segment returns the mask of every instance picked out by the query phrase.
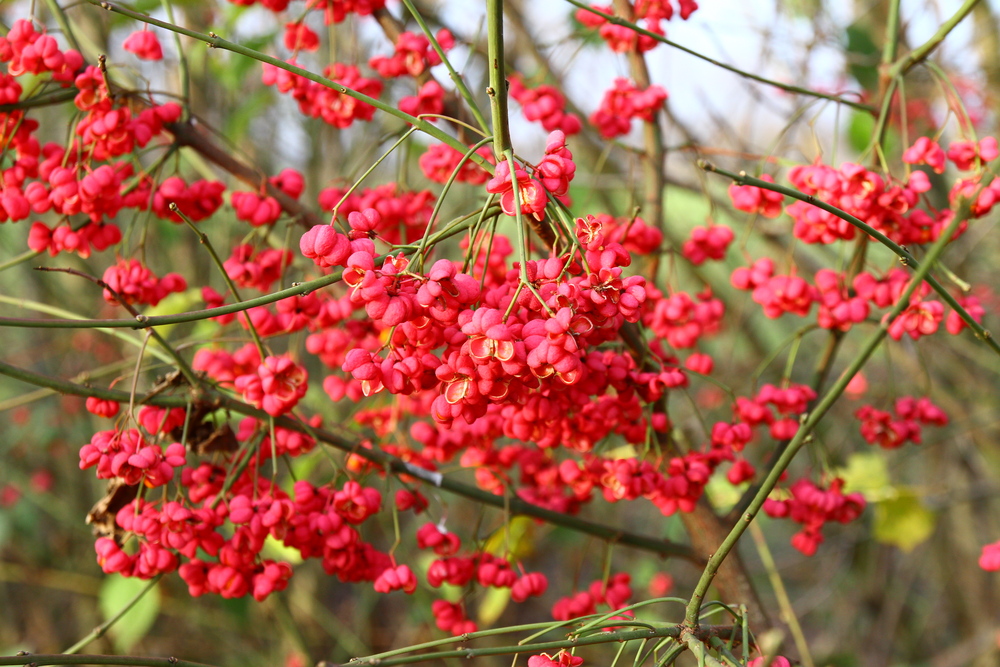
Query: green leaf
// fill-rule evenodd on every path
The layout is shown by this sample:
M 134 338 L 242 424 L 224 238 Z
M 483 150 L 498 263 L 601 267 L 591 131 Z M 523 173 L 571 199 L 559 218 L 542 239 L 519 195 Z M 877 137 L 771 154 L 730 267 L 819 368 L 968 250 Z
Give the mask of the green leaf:
M 509 603 L 511 591 L 509 588 L 489 588 L 483 597 L 478 609 L 477 620 L 480 626 L 484 628 L 492 626 L 501 615 Z
M 744 489 L 750 485 L 742 483 L 739 487 L 731 485 L 725 477 L 713 474 L 705 488 L 705 492 L 713 507 L 722 512 L 726 512 L 738 502 Z
M 287 546 L 269 534 L 265 539 L 263 550 L 264 556 L 277 560 L 282 560 L 294 565 L 300 564 L 303 561 L 300 550 Z
M 874 538 L 879 542 L 896 546 L 902 550 L 908 552 L 931 536 L 934 529 L 936 519 L 934 513 L 927 509 L 915 492 L 904 487 L 899 489 L 896 497 L 883 500 L 876 504 L 875 511 Z
M 868 501 L 877 501 L 885 498 L 891 486 L 886 460 L 880 452 L 864 452 L 852 454 L 848 459 L 846 467 L 837 470 L 836 474 L 845 481 L 844 493 L 861 492 Z
M 158 586 L 153 586 L 107 631 L 116 649 L 121 652 L 127 652 L 147 634 L 158 616 L 160 607 L 160 594 Z M 107 577 L 101 587 L 98 597 L 99 606 L 105 621 L 114 617 L 148 586 L 149 582 L 134 578 L 126 578 L 116 574 Z
M 866 150 L 871 140 L 874 131 L 876 120 L 870 113 L 854 110 L 850 113 L 847 134 L 849 144 L 856 153 L 861 153 Z
M 535 524 L 532 518 L 524 516 L 515 516 L 508 522 L 506 530 L 500 528 L 492 534 L 484 546 L 484 551 L 499 556 L 506 556 L 512 560 L 519 560 L 527 557 L 534 551 L 534 530 Z
M 880 53 L 867 28 L 858 24 L 852 24 L 846 28 L 847 43 L 845 56 L 847 56 L 849 73 L 855 78 L 862 87 L 869 91 L 877 91 L 879 80 L 878 67 Z

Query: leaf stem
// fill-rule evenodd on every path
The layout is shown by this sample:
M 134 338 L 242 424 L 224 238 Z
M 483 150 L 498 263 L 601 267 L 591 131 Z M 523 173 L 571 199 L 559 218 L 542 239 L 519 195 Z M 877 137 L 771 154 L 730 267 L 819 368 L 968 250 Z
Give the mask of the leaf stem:
M 64 654 L 68 655 L 76 653 L 91 642 L 101 637 L 146 595 L 150 591 L 156 586 L 163 574 L 157 574 L 120 609 L 103 623 L 95 628 L 87 635 L 70 647 L 65 650 Z
M 913 50 L 894 64 L 889 75 L 894 77 L 905 75 L 915 66 L 928 58 L 931 53 L 936 49 L 947 36 L 974 8 L 981 0 L 966 0 L 953 15 L 943 23 L 935 34 L 920 46 Z
M 411 0 L 402 0 L 404 4 L 424 33 L 432 47 L 448 70 L 450 77 L 460 94 L 467 104 L 476 121 L 483 131 L 488 131 L 489 125 L 478 106 L 474 97 L 461 76 L 454 68 L 435 36 Z

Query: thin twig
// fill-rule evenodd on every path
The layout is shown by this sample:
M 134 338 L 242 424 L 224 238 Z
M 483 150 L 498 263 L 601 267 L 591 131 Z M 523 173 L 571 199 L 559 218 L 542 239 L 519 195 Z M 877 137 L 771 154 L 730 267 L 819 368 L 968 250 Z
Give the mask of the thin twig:
M 866 104 L 845 99 L 841 97 L 769 79 L 718 61 L 689 48 L 672 41 L 661 35 L 645 29 L 638 25 L 622 18 L 599 10 L 578 0 L 566 0 L 570 4 L 604 18 L 613 24 L 626 27 L 640 34 L 665 44 L 721 68 L 745 78 L 778 88 L 787 92 L 824 99 L 846 105 L 860 110 L 872 112 L 874 108 Z M 973 2 L 978 0 L 969 0 Z

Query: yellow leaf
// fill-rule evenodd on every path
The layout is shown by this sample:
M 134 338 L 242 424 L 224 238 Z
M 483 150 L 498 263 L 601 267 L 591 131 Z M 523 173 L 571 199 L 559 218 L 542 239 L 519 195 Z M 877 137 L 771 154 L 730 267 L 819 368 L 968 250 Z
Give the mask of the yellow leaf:
M 505 556 L 514 561 L 524 559 L 533 552 L 533 544 L 534 520 L 528 517 L 516 516 L 508 522 L 506 532 L 503 528 L 495 531 L 486 542 L 484 551 L 497 556 Z
M 625 444 L 611 449 L 604 453 L 604 456 L 609 459 L 615 460 L 624 459 L 631 459 L 636 458 L 638 454 L 634 446 L 630 444 Z
M 724 477 L 715 475 L 709 481 L 705 488 L 705 492 L 710 502 L 715 509 L 724 512 L 733 507 L 739 500 L 742 494 L 742 490 L 748 486 L 747 484 L 742 484 L 738 487 L 734 486 Z
M 490 587 L 483 597 L 478 609 L 477 618 L 478 623 L 481 628 L 486 628 L 491 626 L 502 614 L 509 602 L 511 591 L 509 588 L 494 588 Z
M 287 562 L 291 564 L 298 564 L 302 562 L 301 553 L 296 549 L 286 546 L 269 534 L 265 540 L 263 551 L 264 555 L 275 560 L 279 560 Z
M 878 452 L 865 452 L 851 455 L 848 460 L 846 467 L 837 470 L 836 474 L 845 481 L 844 493 L 861 492 L 868 501 L 875 502 L 892 495 L 892 491 L 886 462 L 884 456 Z
M 925 507 L 916 493 L 910 489 L 899 488 L 895 497 L 881 500 L 875 506 L 874 536 L 877 541 L 896 546 L 908 552 L 931 536 L 934 529 L 936 519 L 934 513 Z

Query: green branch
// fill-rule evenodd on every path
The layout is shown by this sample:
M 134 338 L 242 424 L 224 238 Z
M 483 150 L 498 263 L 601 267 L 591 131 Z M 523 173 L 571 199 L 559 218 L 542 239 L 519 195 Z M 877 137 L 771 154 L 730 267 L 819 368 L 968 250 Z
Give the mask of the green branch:
M 795 435 L 770 469 L 760 488 L 747 509 L 716 551 L 712 555 L 693 593 L 685 615 L 684 626 L 693 629 L 697 628 L 703 600 L 717 572 L 742 535 L 761 510 L 764 503 L 784 472 L 803 445 L 810 441 L 813 430 L 838 399 L 854 376 L 859 372 L 887 335 L 890 324 L 905 310 L 910 306 L 910 299 L 945 249 L 963 217 L 956 212 L 951 222 L 931 247 L 923 264 L 916 270 L 909 283 L 890 312 L 884 317 L 877 330 L 864 342 L 859 353 L 830 389 L 805 417 Z
M 38 654 L 25 653 L 12 656 L 0 656 L 0 665 L 120 665 L 138 667 L 215 667 L 209 664 L 177 659 L 173 657 L 160 658 L 135 656 L 100 655 Z
M 980 0 L 966 0 L 959 9 L 947 20 L 942 24 L 936 33 L 923 44 L 912 51 L 895 63 L 891 69 L 890 76 L 895 77 L 905 75 L 915 66 L 926 59 L 943 41 L 947 36 L 974 8 Z
M 507 83 L 504 69 L 503 12 L 503 0 L 487 0 L 486 7 L 488 51 L 488 60 L 487 64 L 489 80 L 487 91 L 490 100 L 494 149 L 498 162 L 508 149 L 512 148 L 509 127 L 507 102 L 508 98 Z M 511 177 L 514 189 L 518 188 L 514 167 L 511 166 Z
M 680 638 L 685 629 L 680 625 L 672 625 L 660 628 L 645 628 L 602 632 L 584 637 L 574 637 L 563 640 L 493 647 L 467 648 L 386 658 L 377 657 L 354 659 L 342 667 L 369 666 L 389 667 L 397 665 L 453 658 L 469 659 L 483 656 L 549 652 L 573 647 L 659 638 Z M 728 638 L 734 631 L 733 626 L 706 626 L 691 634 L 702 642 L 714 637 Z M 332 663 L 321 662 L 318 667 L 334 667 Z M 452 640 L 463 640 L 464 636 Z
M 401 0 L 424 33 L 430 44 L 448 70 L 450 78 L 461 96 L 469 107 L 470 111 L 482 130 L 487 132 L 489 126 L 474 97 L 468 88 L 463 78 L 454 68 L 436 37 L 432 32 L 424 19 L 411 0 Z

